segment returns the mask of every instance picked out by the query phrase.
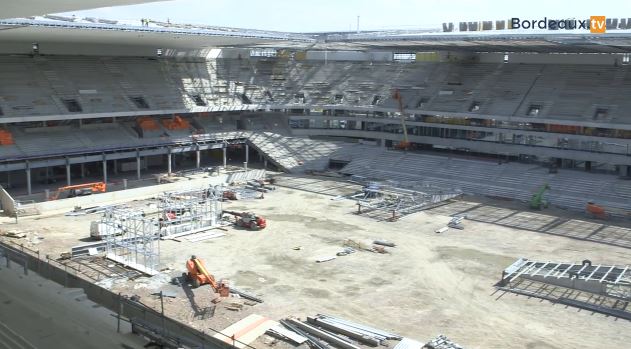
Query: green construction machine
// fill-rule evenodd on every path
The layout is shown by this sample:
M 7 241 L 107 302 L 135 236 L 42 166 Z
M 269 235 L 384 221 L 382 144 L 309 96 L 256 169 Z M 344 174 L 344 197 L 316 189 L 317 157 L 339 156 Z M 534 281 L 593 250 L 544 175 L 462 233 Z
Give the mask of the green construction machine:
M 543 208 L 547 208 L 548 206 L 548 201 L 543 198 L 545 192 L 550 189 L 550 187 L 546 182 L 532 197 L 530 201 L 530 208 L 533 209 L 540 210 Z

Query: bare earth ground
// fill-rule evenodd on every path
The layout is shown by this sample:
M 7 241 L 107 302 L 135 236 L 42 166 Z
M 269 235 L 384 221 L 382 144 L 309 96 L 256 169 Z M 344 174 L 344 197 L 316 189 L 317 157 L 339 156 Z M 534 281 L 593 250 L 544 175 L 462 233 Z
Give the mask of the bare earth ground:
M 170 276 L 182 274 L 186 258 L 194 254 L 204 259 L 209 270 L 219 278 L 228 278 L 232 285 L 259 295 L 266 302 L 252 306 L 245 305 L 239 312 L 224 309 L 231 303 L 244 301 L 231 299 L 220 302 L 213 317 L 205 320 L 196 319 L 194 310 L 212 306 L 210 289 L 206 286 L 193 290 L 165 284 L 170 277 L 141 278 L 134 281 L 112 283 L 113 289 L 140 296 L 143 302 L 157 307 L 160 301 L 150 294 L 161 289 L 177 292 L 177 297 L 166 299 L 166 313 L 200 329 L 221 329 L 253 312 L 275 319 L 291 316 L 303 317 L 320 313 L 333 315 L 395 332 L 424 342 L 441 333 L 467 348 L 599 348 L 628 348 L 631 341 L 630 322 L 533 298 L 495 291 L 493 285 L 501 278 L 501 271 L 519 257 L 556 261 L 579 261 L 590 258 L 594 263 L 625 265 L 629 263 L 631 250 L 624 247 L 631 230 L 590 221 L 561 212 L 550 211 L 532 212 L 515 203 L 459 201 L 424 212 L 414 214 L 396 222 L 383 222 L 354 214 L 356 207 L 352 201 L 332 200 L 333 195 L 351 192 L 355 188 L 337 181 L 287 178 L 280 184 L 312 183 L 305 189 L 337 187 L 325 195 L 281 187 L 261 200 L 233 202 L 225 205 L 225 209 L 253 211 L 267 218 L 268 226 L 265 230 L 256 232 L 228 227 L 225 237 L 196 243 L 169 241 L 161 242 L 162 266 L 171 268 Z M 60 215 L 39 219 L 22 219 L 18 225 L 6 220 L 1 230 L 17 229 L 30 232 L 28 240 L 32 242 L 35 232 L 44 239 L 32 248 L 57 256 L 89 235 L 89 222 L 99 216 L 66 217 Z M 386 239 L 398 243 L 387 255 L 362 251 L 322 263 L 314 262 L 318 257 L 335 256 L 347 238 L 358 241 L 364 239 Z M 472 220 L 464 220 L 465 230 L 451 230 L 439 235 L 433 232 L 447 223 L 451 215 L 466 210 Z M 257 348 L 267 347 L 261 339 L 253 344 Z

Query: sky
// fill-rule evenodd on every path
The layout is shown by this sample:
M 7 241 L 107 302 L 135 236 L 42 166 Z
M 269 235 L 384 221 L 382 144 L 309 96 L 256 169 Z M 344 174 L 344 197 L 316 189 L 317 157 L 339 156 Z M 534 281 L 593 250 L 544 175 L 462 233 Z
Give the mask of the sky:
M 517 16 L 521 19 L 564 18 L 589 18 L 592 14 L 610 17 L 631 17 L 631 0 L 607 0 L 603 1 L 587 0 L 520 0 L 380 0 L 318 0 L 307 1 L 295 0 L 175 0 L 170 1 L 136 5 L 69 12 L 65 14 L 81 17 L 95 17 L 120 20 L 137 20 L 143 18 L 180 23 L 201 24 L 242 28 L 296 32 L 341 31 L 356 30 L 359 15 L 359 30 L 402 29 L 420 29 L 439 28 L 443 22 L 473 21 L 507 19 Z

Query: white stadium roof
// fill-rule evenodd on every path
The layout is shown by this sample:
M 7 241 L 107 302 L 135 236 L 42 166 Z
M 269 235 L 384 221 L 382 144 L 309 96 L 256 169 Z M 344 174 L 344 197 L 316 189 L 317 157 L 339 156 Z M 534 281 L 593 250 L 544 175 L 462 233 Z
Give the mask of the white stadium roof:
M 162 1 L 166 0 L 0 0 L 0 19 L 24 17 L 71 11 L 91 9 L 102 7 L 119 6 Z
M 631 52 L 631 29 L 618 29 L 609 31 L 605 34 L 592 34 L 584 30 L 499 30 L 458 32 L 424 31 L 420 30 L 412 31 L 398 30 L 382 32 L 375 31 L 356 33 L 291 33 L 234 28 L 153 22 L 148 26 L 141 26 L 140 21 L 120 21 L 95 18 L 76 18 L 42 14 L 109 6 L 151 2 L 156 0 L 20 0 L 0 0 L 2 11 L 0 15 L 0 54 L 15 53 L 22 54 L 31 52 L 32 43 L 38 43 L 42 54 L 148 55 L 152 55 L 159 47 L 167 54 L 184 54 L 199 55 L 212 48 L 231 47 L 256 47 L 287 48 L 301 50 L 384 50 L 404 52 L 434 51 L 438 50 L 490 52 L 617 53 Z

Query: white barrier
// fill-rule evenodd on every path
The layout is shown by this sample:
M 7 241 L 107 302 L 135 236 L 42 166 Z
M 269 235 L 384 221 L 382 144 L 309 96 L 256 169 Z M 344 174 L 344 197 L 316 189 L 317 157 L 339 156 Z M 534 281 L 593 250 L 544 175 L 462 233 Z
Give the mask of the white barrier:
M 131 200 L 145 199 L 150 198 L 166 191 L 172 191 L 193 190 L 225 183 L 230 175 L 223 174 L 214 177 L 194 179 L 186 180 L 186 179 L 171 183 L 155 185 L 138 188 L 117 191 L 56 200 L 37 203 L 35 205 L 37 209 L 41 214 L 52 213 L 56 213 L 60 211 L 67 211 L 72 209 L 77 206 L 82 207 L 87 207 L 127 202 Z
M 15 202 L 14 200 L 8 192 L 1 186 L 0 187 L 0 203 L 4 211 L 5 215 L 14 216 L 16 211 L 15 206 Z

